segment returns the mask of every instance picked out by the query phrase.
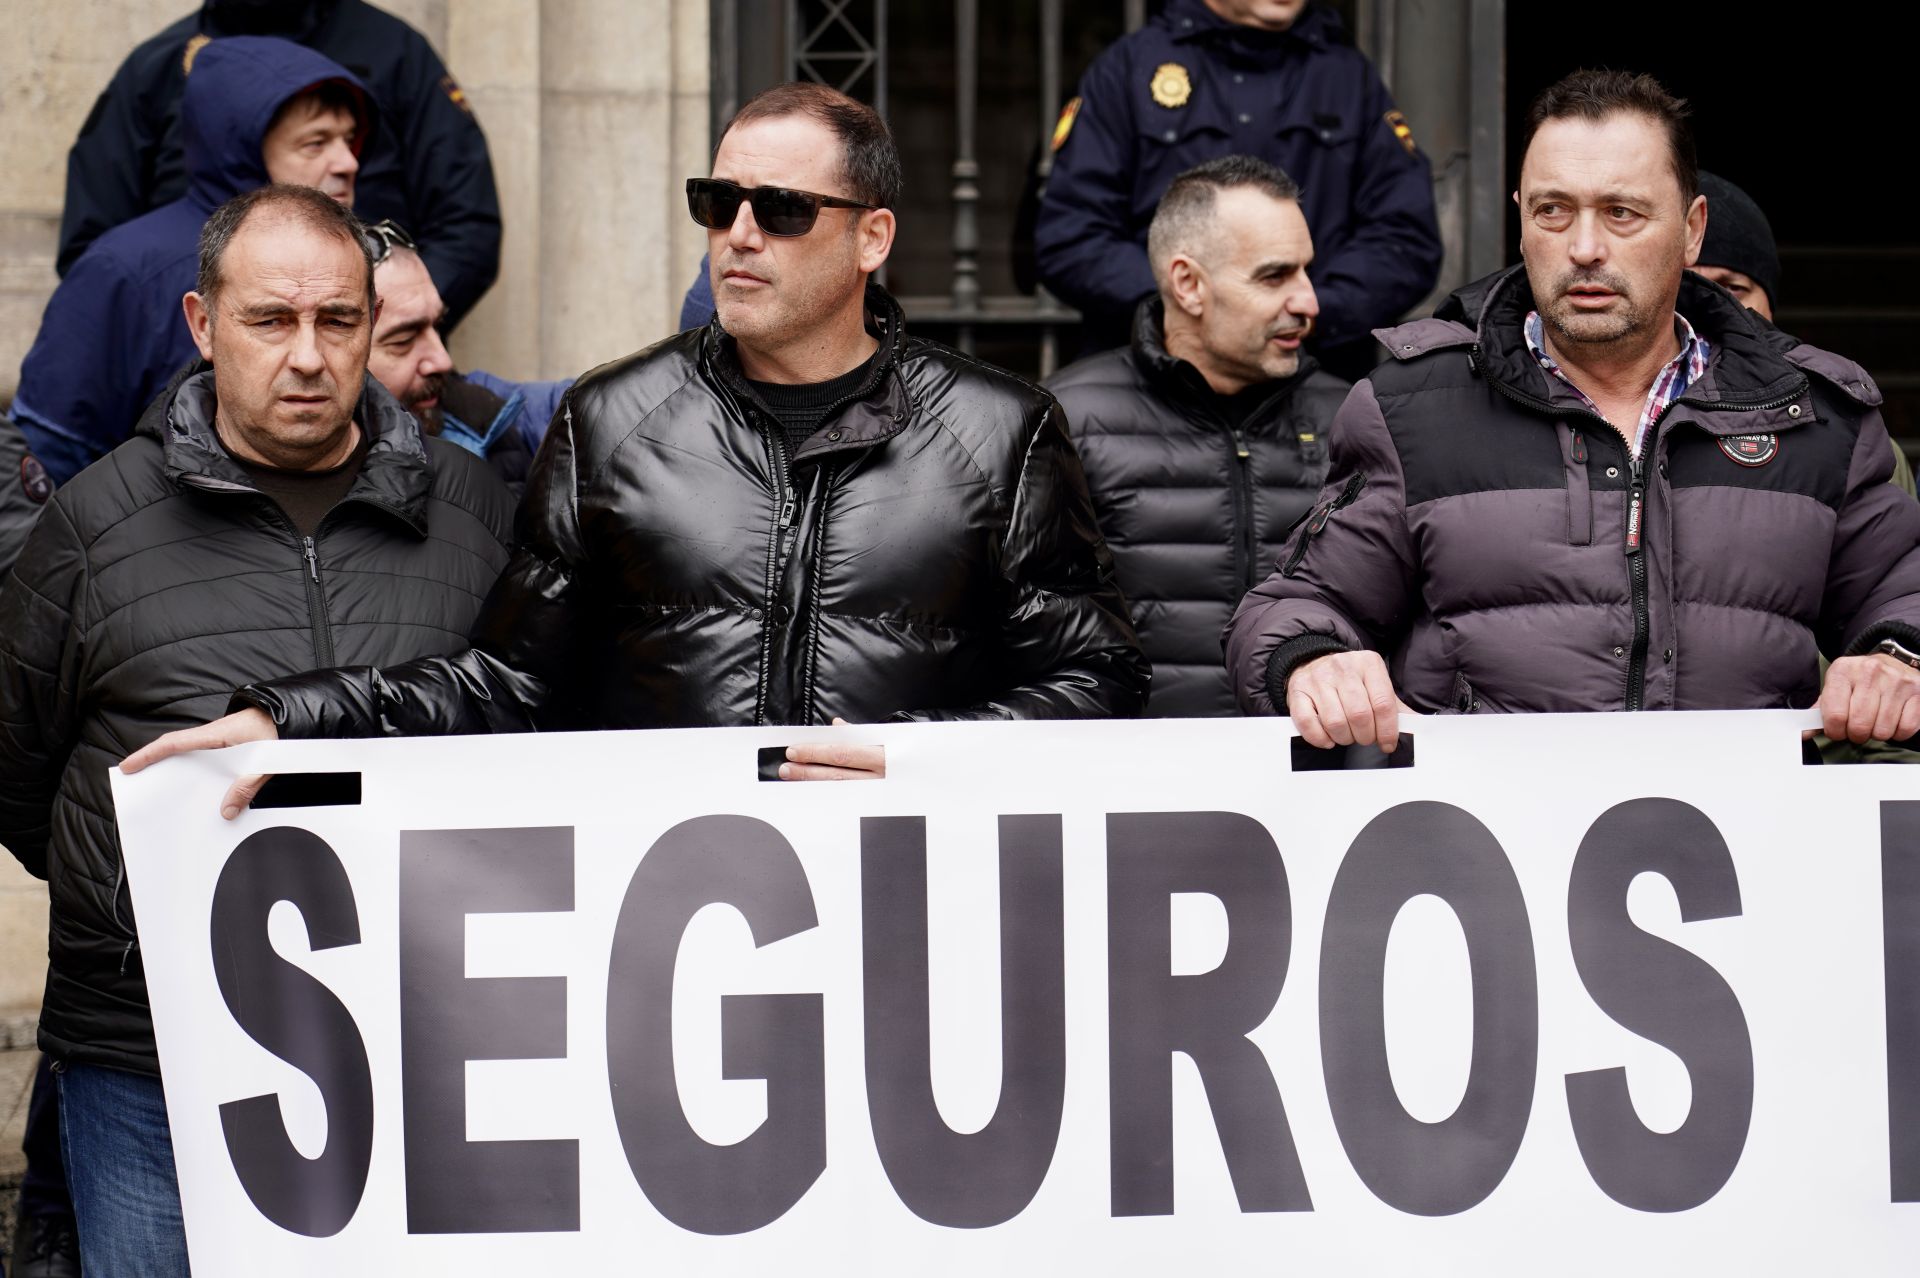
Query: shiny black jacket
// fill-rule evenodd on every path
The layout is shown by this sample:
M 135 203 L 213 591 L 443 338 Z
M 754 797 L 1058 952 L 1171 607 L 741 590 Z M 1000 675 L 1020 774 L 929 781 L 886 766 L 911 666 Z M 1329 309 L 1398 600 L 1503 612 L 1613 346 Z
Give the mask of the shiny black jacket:
M 898 307 L 876 287 L 868 300 L 883 353 L 869 382 L 792 453 L 740 376 L 730 338 L 714 323 L 589 373 L 572 388 L 543 442 L 519 516 L 517 553 L 479 618 L 472 652 L 388 669 L 328 670 L 241 691 L 235 702 L 264 708 L 288 737 L 522 731 L 537 727 L 670 727 L 915 720 L 1132 716 L 1143 708 L 1149 678 L 1057 404 L 1045 391 L 947 348 L 906 336 Z
M 123 869 L 108 774 L 122 757 L 167 731 L 196 725 L 221 714 L 235 684 L 337 662 L 387 663 L 462 649 L 482 600 L 506 561 L 512 500 L 484 462 L 449 443 L 422 438 L 412 416 L 368 378 L 359 420 L 374 438 L 356 482 L 308 540 L 223 452 L 213 432 L 212 374 L 200 374 L 154 402 L 131 439 L 53 494 L 0 594 L 0 842 L 50 884 L 50 963 L 40 1025 L 40 1045 L 57 1056 L 150 1073 L 158 1069 L 131 902 Z
M 1219 399 L 1192 364 L 1169 355 L 1164 346 L 1161 303 L 1156 299 L 1139 307 L 1131 346 L 1088 358 L 1060 371 L 1048 384 L 1065 410 L 1087 475 L 1099 524 L 1113 551 L 1120 583 L 1153 670 L 1152 715 L 1167 717 L 1235 716 L 1240 712 L 1223 663 L 1221 635 L 1240 599 L 1272 570 L 1290 527 L 1310 509 L 1328 471 L 1326 431 L 1350 387 L 1303 356 L 1300 373 L 1271 385 L 1271 393 L 1242 425 L 1235 427 L 1220 412 Z

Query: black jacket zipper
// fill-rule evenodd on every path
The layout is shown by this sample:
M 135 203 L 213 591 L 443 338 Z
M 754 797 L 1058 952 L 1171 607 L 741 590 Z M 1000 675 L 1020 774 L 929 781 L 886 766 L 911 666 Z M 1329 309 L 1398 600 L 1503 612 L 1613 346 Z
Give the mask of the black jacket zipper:
M 1241 428 L 1228 426 L 1234 452 L 1234 479 L 1232 490 L 1234 507 L 1236 575 L 1243 590 L 1251 590 L 1255 584 L 1254 575 L 1257 553 L 1256 533 L 1254 526 L 1251 455 Z
M 1643 449 L 1641 454 L 1630 456 L 1630 484 L 1624 531 L 1624 548 L 1629 572 L 1634 631 L 1629 650 L 1625 694 L 1625 707 L 1629 712 L 1644 709 L 1646 659 L 1650 630 L 1646 559 L 1643 548 L 1646 485 Z M 1649 426 L 1647 448 L 1656 446 L 1657 421 Z
M 1358 472 L 1349 477 L 1340 494 L 1313 508 L 1296 523 L 1295 528 L 1303 521 L 1306 527 L 1301 531 L 1292 551 L 1282 566 L 1282 576 L 1291 577 L 1303 561 L 1312 540 L 1324 529 L 1332 514 L 1346 507 L 1356 500 L 1364 484 L 1365 476 Z
M 768 561 L 761 647 L 761 669 L 755 715 L 757 726 L 769 723 L 767 704 L 771 687 L 775 649 L 774 635 L 780 607 L 781 588 L 797 534 L 798 495 L 793 486 L 785 446 L 776 423 L 761 423 L 774 465 L 776 515 Z
M 329 627 L 326 620 L 323 593 L 314 536 L 302 536 L 303 555 L 307 572 L 306 590 L 317 668 L 326 669 L 335 665 L 334 651 Z

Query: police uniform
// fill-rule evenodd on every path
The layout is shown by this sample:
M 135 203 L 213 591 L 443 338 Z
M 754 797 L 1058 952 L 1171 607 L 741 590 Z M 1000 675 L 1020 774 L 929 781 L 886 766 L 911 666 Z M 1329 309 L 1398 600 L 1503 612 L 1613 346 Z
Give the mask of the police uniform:
M 1156 289 L 1144 247 L 1153 211 L 1175 175 L 1201 162 L 1231 154 L 1250 154 L 1279 166 L 1299 184 L 1316 255 L 1309 273 L 1322 304 L 1317 345 L 1324 350 L 1364 341 L 1372 328 L 1396 320 L 1434 287 L 1442 257 L 1429 164 L 1372 65 L 1350 44 L 1335 12 L 1317 3 L 1308 4 L 1288 32 L 1270 33 L 1229 23 L 1198 0 L 1170 0 L 1160 16 L 1106 50 L 1089 68 L 1054 132 L 1055 159 L 1036 229 L 1036 253 L 1042 282 L 1088 317 L 1090 331 L 1119 344 L 1138 299 Z

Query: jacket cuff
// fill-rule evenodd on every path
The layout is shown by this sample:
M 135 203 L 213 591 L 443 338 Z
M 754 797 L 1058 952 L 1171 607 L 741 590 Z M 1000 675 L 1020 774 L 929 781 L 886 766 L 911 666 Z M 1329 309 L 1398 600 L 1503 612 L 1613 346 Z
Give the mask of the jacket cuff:
M 257 709 L 268 715 L 282 739 L 349 739 L 380 735 L 377 707 L 368 702 L 368 683 L 378 688 L 378 671 L 337 669 L 317 671 L 244 686 L 230 697 L 229 713 L 249 708 Z M 364 684 L 346 676 L 357 673 L 363 676 Z
M 1882 640 L 1891 639 L 1910 651 L 1920 652 L 1920 629 L 1908 623 L 1897 621 L 1886 621 L 1872 624 L 1856 638 L 1843 655 L 1852 656 L 1869 654 Z
M 1321 656 L 1349 651 L 1349 646 L 1331 634 L 1311 632 L 1296 636 L 1283 642 L 1274 650 L 1267 664 L 1266 678 L 1268 694 L 1277 714 L 1285 714 L 1285 685 L 1294 669 Z
M 287 726 L 287 712 L 285 702 L 270 686 L 263 684 L 249 684 L 236 691 L 230 698 L 226 713 L 233 714 L 248 709 L 257 709 L 268 715 L 284 737 Z

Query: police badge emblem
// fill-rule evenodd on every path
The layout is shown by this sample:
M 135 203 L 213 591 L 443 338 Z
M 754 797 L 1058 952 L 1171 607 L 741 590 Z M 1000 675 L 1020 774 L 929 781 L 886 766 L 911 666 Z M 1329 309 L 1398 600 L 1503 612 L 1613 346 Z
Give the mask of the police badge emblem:
M 1779 449 L 1778 437 L 1774 434 L 1749 434 L 1717 438 L 1716 442 L 1723 453 L 1734 462 L 1747 467 L 1758 467 L 1767 464 L 1777 456 Z
M 1169 62 L 1157 67 L 1150 83 L 1150 90 L 1153 100 L 1162 107 L 1172 109 L 1184 106 L 1190 98 L 1192 87 L 1188 72 L 1181 64 Z

